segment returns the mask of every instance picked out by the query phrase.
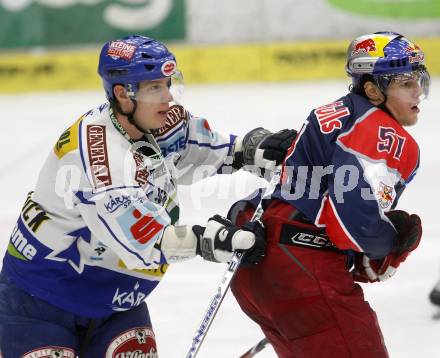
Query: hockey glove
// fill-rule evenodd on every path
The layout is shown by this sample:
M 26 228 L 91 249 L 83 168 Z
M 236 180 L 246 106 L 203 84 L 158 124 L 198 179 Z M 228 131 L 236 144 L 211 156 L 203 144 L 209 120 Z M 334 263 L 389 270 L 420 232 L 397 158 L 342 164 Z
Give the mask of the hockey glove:
M 276 133 L 270 135 L 265 138 L 261 143 L 256 153 L 255 158 L 256 165 L 258 165 L 260 155 L 264 164 L 264 160 L 272 162 L 276 166 L 282 163 L 285 158 L 290 147 L 297 134 L 297 130 L 283 129 Z
M 264 229 L 261 223 L 257 222 L 252 222 L 244 225 L 242 229 L 238 228 L 229 220 L 219 215 L 216 215 L 209 219 L 206 228 L 196 225 L 192 227 L 193 231 L 199 239 L 196 252 L 206 260 L 217 262 L 227 262 L 231 260 L 234 251 L 246 251 L 246 256 L 242 259 L 249 263 L 257 263 L 264 256 L 265 248 Z
M 268 170 L 272 170 L 283 161 L 292 142 L 295 138 L 297 134 L 297 131 L 288 129 L 283 129 L 276 133 L 272 133 L 264 128 L 259 127 L 252 130 L 244 136 L 242 140 L 238 142 L 235 149 L 233 166 L 235 169 L 239 169 L 245 165 L 254 165 L 259 168 Z
M 354 276 L 355 281 L 362 282 L 371 282 L 384 281 L 392 277 L 401 263 L 405 261 L 409 254 L 419 246 L 422 234 L 422 228 L 421 221 L 418 215 L 414 214 L 411 215 L 404 211 L 400 210 L 393 210 L 385 213 L 392 223 L 397 231 L 397 239 L 395 247 L 388 255 L 381 259 L 371 259 L 364 254 L 356 254 Z

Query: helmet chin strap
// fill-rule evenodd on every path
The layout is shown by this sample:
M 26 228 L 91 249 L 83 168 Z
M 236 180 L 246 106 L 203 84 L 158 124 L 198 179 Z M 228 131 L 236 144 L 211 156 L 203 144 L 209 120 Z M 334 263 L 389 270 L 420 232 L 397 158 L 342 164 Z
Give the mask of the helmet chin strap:
M 127 117 L 129 123 L 133 125 L 136 129 L 143 133 L 145 133 L 149 132 L 149 131 L 142 128 L 137 124 L 135 120 L 134 115 L 137 109 L 137 103 L 136 99 L 132 98 L 130 98 L 133 104 L 133 109 L 129 112 L 124 112 L 121 107 L 118 101 L 114 101 L 116 109 L 119 113 Z

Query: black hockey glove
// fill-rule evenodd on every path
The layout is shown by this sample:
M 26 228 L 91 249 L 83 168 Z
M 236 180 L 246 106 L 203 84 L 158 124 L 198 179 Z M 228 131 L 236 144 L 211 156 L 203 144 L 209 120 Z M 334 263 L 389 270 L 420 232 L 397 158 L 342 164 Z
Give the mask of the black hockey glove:
M 234 153 L 234 160 L 232 165 L 235 169 L 239 169 L 246 165 L 253 165 L 261 169 L 268 170 L 272 170 L 283 161 L 291 145 L 297 134 L 297 131 L 289 129 L 283 129 L 276 133 L 272 133 L 264 128 L 260 127 L 252 130 L 244 136 Z
M 356 254 L 354 277 L 355 281 L 362 282 L 374 282 L 387 280 L 394 275 L 401 263 L 405 261 L 409 254 L 419 246 L 422 234 L 422 228 L 421 221 L 418 215 L 414 214 L 410 214 L 401 210 L 392 210 L 385 213 L 397 231 L 397 239 L 395 247 L 388 255 L 381 259 L 370 259 L 365 254 L 361 253 Z
M 245 263 L 254 264 L 259 262 L 264 255 L 266 246 L 264 235 L 264 229 L 261 223 L 257 222 L 252 222 L 245 225 L 241 229 L 236 226 L 229 220 L 219 215 L 216 215 L 209 219 L 206 228 L 198 225 L 193 226 L 192 229 L 198 238 L 197 248 L 196 252 L 206 260 L 217 262 L 227 262 L 231 260 L 234 251 L 245 251 L 246 253 L 243 259 Z
M 281 164 L 285 158 L 288 151 L 294 139 L 296 138 L 297 132 L 296 130 L 288 129 L 283 129 L 276 133 L 272 134 L 268 136 L 263 140 L 259 146 L 259 149 L 263 151 L 263 159 L 271 161 L 275 161 L 275 166 Z

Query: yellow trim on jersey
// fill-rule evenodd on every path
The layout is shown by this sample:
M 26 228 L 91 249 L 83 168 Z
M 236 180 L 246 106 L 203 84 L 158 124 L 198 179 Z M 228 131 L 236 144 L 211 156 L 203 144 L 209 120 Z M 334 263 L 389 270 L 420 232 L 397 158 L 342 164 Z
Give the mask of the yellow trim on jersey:
M 167 270 L 169 266 L 169 264 L 161 264 L 155 269 L 137 269 L 131 270 L 142 274 L 143 274 L 147 276 L 159 277 L 163 277 Z M 119 259 L 118 266 L 119 267 L 124 269 L 128 269 L 127 268 L 123 261 Z
M 54 152 L 56 156 L 60 159 L 66 154 L 78 148 L 78 129 L 80 121 L 84 118 L 81 116 L 74 124 L 61 134 L 61 135 L 54 147 Z
M 21 260 L 28 261 L 24 256 L 24 255 L 19 252 L 11 242 L 8 244 L 7 251 L 8 253 L 16 258 Z M 1 355 L 0 357 L 1 358 Z

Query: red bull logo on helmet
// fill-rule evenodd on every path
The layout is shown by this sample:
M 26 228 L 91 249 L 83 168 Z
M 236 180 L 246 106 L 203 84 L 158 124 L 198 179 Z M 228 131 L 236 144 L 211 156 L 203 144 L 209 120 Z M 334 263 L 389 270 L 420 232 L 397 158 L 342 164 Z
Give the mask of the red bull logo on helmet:
M 356 43 L 354 46 L 352 53 L 352 55 L 355 55 L 361 53 L 366 53 L 372 51 L 376 51 L 376 44 L 373 39 L 369 38 L 364 40 L 363 40 Z
M 409 53 L 416 52 L 417 52 L 421 51 L 420 47 L 416 44 L 410 43 L 407 44 L 409 45 L 405 48 L 405 52 Z
M 424 54 L 422 53 L 417 53 L 409 57 L 409 61 L 411 64 L 416 63 L 423 63 L 424 61 Z
M 409 54 L 409 63 L 413 64 L 416 63 L 423 63 L 424 61 L 424 54 L 418 45 L 411 43 L 409 43 L 407 49 L 406 47 L 405 52 Z

